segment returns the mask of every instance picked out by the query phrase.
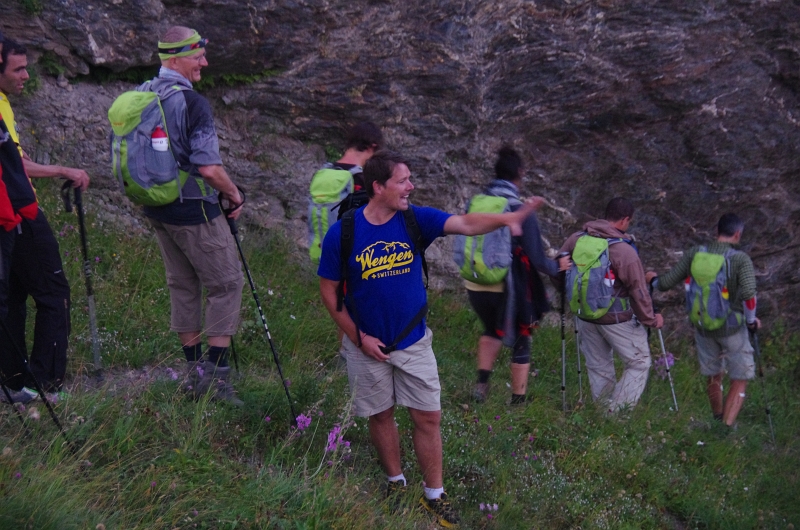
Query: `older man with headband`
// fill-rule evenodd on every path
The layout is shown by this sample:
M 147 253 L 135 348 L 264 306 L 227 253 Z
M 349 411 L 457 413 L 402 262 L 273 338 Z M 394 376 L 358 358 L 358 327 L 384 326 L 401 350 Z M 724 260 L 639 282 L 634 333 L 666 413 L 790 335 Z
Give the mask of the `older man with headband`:
M 228 348 L 238 325 L 243 283 L 243 276 L 233 239 L 218 199 L 223 196 L 234 205 L 241 205 L 243 199 L 222 165 L 211 108 L 207 100 L 193 90 L 193 83 L 201 80 L 201 69 L 208 65 L 205 48 L 208 41 L 191 28 L 176 26 L 169 29 L 159 41 L 158 50 L 162 65 L 158 75 L 149 84 L 149 89 L 159 94 L 169 132 L 171 149 L 180 169 L 189 173 L 180 198 L 165 206 L 144 206 L 144 213 L 155 230 L 165 267 L 171 302 L 171 330 L 178 333 L 188 365 L 186 388 L 197 399 L 209 392 L 212 399 L 225 401 L 239 406 L 243 405 L 229 382 Z M 203 360 L 202 334 L 208 337 L 208 349 Z M 227 215 L 235 220 L 241 213 L 240 206 Z M 206 291 L 204 320 L 202 294 Z

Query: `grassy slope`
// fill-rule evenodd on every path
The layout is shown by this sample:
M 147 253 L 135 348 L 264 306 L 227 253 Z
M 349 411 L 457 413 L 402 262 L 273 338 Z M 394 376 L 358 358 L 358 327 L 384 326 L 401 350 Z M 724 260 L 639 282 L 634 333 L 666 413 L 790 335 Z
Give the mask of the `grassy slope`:
M 364 420 L 350 418 L 346 378 L 336 365 L 336 331 L 318 300 L 313 270 L 291 259 L 288 245 L 272 234 L 245 230 L 244 247 L 297 409 L 313 418 L 310 428 L 301 433 L 288 427 L 291 414 L 251 297 L 246 291 L 243 328 L 237 338 L 243 377 L 236 384 L 247 406 L 242 409 L 185 399 L 168 375 L 167 366 L 177 367 L 182 357 L 177 339 L 167 331 L 169 304 L 160 257 L 154 239 L 125 235 L 121 229 L 96 220 L 90 211 L 90 242 L 99 318 L 108 384 L 95 392 L 80 384 L 57 410 L 79 450 L 73 455 L 64 445 L 40 403 L 41 420 L 29 419 L 26 434 L 7 405 L 0 413 L 0 528 L 64 529 L 104 527 L 108 528 L 430 528 L 432 520 L 415 508 L 421 476 L 413 461 L 408 414 L 398 413 L 410 492 L 399 515 L 387 515 L 381 500 L 384 481 L 370 446 Z M 431 319 L 442 382 L 446 485 L 469 528 L 780 528 L 800 524 L 800 505 L 797 500 L 799 464 L 797 376 L 793 373 L 800 357 L 799 340 L 778 334 L 761 339 L 769 368 L 767 382 L 776 427 L 777 449 L 770 445 L 761 387 L 752 385 L 737 431 L 726 436 L 711 429 L 703 385 L 689 346 L 669 334 L 666 343 L 679 359 L 673 371 L 681 412 L 672 412 L 669 385 L 654 374 L 639 406 L 623 421 L 603 419 L 591 405 L 565 415 L 561 413 L 559 329 L 544 328 L 535 336 L 534 357 L 540 376 L 530 379 L 533 402 L 522 408 L 509 409 L 507 353 L 498 363 L 490 402 L 477 408 L 468 400 L 474 372 L 473 348 L 480 328 L 460 295 L 432 293 Z M 69 374 L 85 374 L 92 355 L 81 266 L 74 258 L 80 251 L 76 216 L 64 214 L 55 202 L 56 187 L 43 185 L 39 191 L 61 243 L 73 289 L 73 336 Z M 325 453 L 328 431 L 339 422 L 351 447 Z M 566 342 L 569 362 L 568 402 L 577 402 L 574 343 L 571 335 Z M 479 503 L 499 504 L 490 521 Z

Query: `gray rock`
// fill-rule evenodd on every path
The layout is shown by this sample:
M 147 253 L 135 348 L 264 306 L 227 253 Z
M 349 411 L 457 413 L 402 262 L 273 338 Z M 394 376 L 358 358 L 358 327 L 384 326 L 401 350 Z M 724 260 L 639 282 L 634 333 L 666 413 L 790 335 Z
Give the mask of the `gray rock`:
M 578 2 L 512 0 L 407 2 L 307 0 L 300 2 L 245 2 L 240 0 L 144 1 L 53 0 L 34 18 L 15 2 L 4 12 L 3 31 L 29 45 L 33 59 L 46 51 L 61 60 L 69 78 L 96 68 L 119 72 L 135 67 L 157 67 L 157 35 L 175 22 L 194 27 L 210 38 L 208 76 L 236 75 L 251 80 L 231 88 L 219 77 L 215 88 L 205 92 L 216 109 L 216 119 L 227 131 L 223 153 L 228 170 L 247 187 L 252 202 L 267 201 L 270 206 L 250 215 L 282 226 L 290 238 L 304 242 L 305 189 L 315 168 L 324 161 L 325 148 L 341 149 L 348 124 L 370 118 L 383 126 L 390 146 L 409 155 L 417 188 L 412 199 L 456 212 L 491 175 L 494 153 L 506 141 L 520 149 L 529 165 L 525 192 L 546 195 L 550 205 L 539 215 L 545 236 L 556 246 L 583 222 L 601 214 L 606 201 L 617 194 L 630 197 L 639 206 L 632 231 L 638 236 L 644 264 L 662 270 L 678 260 L 676 252 L 713 236 L 717 218 L 726 211 L 738 211 L 747 221 L 744 248 L 753 256 L 759 277 L 759 314 L 768 322 L 783 315 L 794 328 L 800 305 L 796 287 L 800 258 L 800 194 L 796 183 L 800 170 L 800 50 L 800 5 L 788 2 L 681 2 L 674 0 Z M 49 152 L 53 159 L 89 167 L 96 189 L 116 187 L 109 174 L 104 115 L 114 97 L 134 84 L 77 82 L 72 92 L 57 89 L 45 74 L 38 94 L 15 102 L 25 144 Z M 432 265 L 443 280 L 454 273 L 445 247 Z M 667 297 L 667 316 L 681 315 L 680 292 Z

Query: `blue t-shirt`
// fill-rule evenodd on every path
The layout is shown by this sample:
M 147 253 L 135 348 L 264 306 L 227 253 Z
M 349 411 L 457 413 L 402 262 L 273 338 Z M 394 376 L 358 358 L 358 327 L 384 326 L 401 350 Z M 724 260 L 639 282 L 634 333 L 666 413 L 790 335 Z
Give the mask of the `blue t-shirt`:
M 392 344 L 426 302 L 426 297 L 420 256 L 414 252 L 412 241 L 406 229 L 403 214 L 399 211 L 384 225 L 374 225 L 368 222 L 361 207 L 355 214 L 355 236 L 353 250 L 348 262 L 347 296 L 348 311 L 352 319 L 356 320 L 350 308 L 354 302 L 357 308 L 359 328 L 367 334 L 378 338 L 386 345 Z M 341 281 L 341 224 L 339 220 L 328 231 L 323 242 L 318 274 L 323 278 L 334 281 Z M 451 214 L 432 208 L 410 206 L 413 210 L 426 247 L 435 239 L 444 235 L 444 224 Z M 397 345 L 397 349 L 404 349 L 420 340 L 425 334 L 426 324 L 424 320 Z

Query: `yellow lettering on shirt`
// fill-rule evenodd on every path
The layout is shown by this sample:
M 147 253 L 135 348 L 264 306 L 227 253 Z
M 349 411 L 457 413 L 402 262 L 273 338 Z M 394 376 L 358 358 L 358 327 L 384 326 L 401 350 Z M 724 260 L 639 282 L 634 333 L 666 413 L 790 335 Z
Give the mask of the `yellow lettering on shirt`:
M 414 258 L 413 252 L 408 244 L 400 242 L 389 242 L 379 241 L 369 246 L 356 255 L 355 261 L 361 265 L 362 275 L 362 279 L 375 278 L 381 278 L 410 272 L 410 267 L 401 268 L 412 263 Z

